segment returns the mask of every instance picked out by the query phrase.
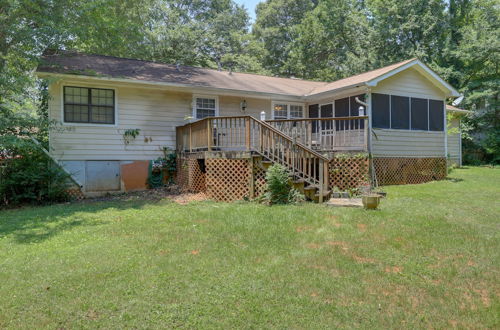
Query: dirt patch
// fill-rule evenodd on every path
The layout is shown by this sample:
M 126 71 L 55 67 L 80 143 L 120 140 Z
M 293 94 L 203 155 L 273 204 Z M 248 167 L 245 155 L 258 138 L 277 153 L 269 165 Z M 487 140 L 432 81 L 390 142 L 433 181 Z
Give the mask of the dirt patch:
M 89 310 L 86 314 L 86 317 L 91 320 L 97 320 L 99 317 L 99 313 L 97 311 L 93 310 Z
M 208 199 L 206 195 L 203 193 L 185 193 L 171 198 L 172 201 L 181 205 L 185 205 L 195 201 L 203 201 Z
M 159 255 L 163 255 L 162 256 L 167 254 L 170 252 L 167 250 L 160 250 L 156 253 Z
M 129 192 L 125 193 L 107 194 L 103 196 L 88 198 L 73 202 L 74 203 L 91 203 L 105 201 L 132 201 L 137 200 L 158 201 L 169 198 L 180 196 L 181 194 L 180 188 L 176 185 L 169 185 L 164 187 L 153 189 L 148 189 L 140 191 Z
M 310 226 L 298 226 L 300 227 L 296 227 L 296 232 L 299 233 L 305 231 L 311 230 L 313 228 Z
M 192 250 L 190 253 L 193 255 L 198 255 L 200 252 L 200 250 Z
M 397 266 L 389 266 L 385 268 L 385 272 L 390 273 L 401 273 L 403 271 L 403 267 Z
M 324 244 L 326 244 L 330 246 L 336 246 L 340 247 L 344 250 L 348 250 L 348 248 L 349 248 L 347 243 L 343 241 L 329 241 Z
M 356 262 L 361 263 L 375 263 L 376 261 L 375 259 L 363 257 L 359 256 L 355 254 L 352 254 L 352 257 Z
M 478 295 L 479 293 L 482 302 L 485 307 L 489 307 L 491 304 L 488 291 L 485 289 L 476 289 L 474 290 Z
M 330 215 L 329 217 L 328 215 L 328 218 L 331 224 L 332 224 L 337 228 L 341 227 L 342 224 L 338 222 L 339 218 L 339 217 L 334 215 Z
M 314 243 L 310 243 L 306 245 L 307 248 L 314 249 L 318 249 L 322 246 L 321 245 Z
M 359 229 L 362 233 L 363 232 L 366 230 L 367 226 L 366 224 L 357 224 L 358 231 Z

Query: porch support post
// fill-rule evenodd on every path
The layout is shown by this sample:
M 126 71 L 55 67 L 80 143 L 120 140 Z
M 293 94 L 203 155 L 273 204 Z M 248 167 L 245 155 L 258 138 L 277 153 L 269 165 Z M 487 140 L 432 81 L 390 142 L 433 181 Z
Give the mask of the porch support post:
M 207 118 L 207 147 L 208 151 L 211 151 L 212 140 L 212 136 L 211 123 L 210 117 L 208 120 Z
M 307 144 L 310 149 L 312 146 L 312 122 L 313 121 L 309 120 L 306 122 L 307 126 L 307 137 L 308 144 Z
M 324 189 L 324 169 L 325 163 L 324 165 L 324 160 L 320 159 L 319 178 L 320 183 L 319 190 L 319 203 L 322 203 L 323 201 Z
M 364 118 L 366 119 L 363 119 L 364 123 L 364 151 L 368 151 L 368 137 L 369 125 L 368 118 Z
M 193 125 L 189 124 L 189 151 L 192 152 L 192 126 Z
M 254 200 L 255 196 L 254 177 L 254 156 L 253 158 L 251 154 L 250 156 L 251 156 L 248 160 L 248 176 L 249 194 L 249 198 Z
M 250 151 L 250 136 L 251 138 L 250 129 L 250 117 L 246 117 L 245 120 L 245 127 L 246 135 L 245 133 L 246 146 L 246 150 L 249 151 Z

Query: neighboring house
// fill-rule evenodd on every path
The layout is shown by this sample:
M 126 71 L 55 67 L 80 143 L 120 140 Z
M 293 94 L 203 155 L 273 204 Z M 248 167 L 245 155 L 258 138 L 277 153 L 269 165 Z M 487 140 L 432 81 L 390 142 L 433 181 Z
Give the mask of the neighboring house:
M 120 191 L 145 188 L 149 161 L 162 156 L 162 148 L 167 147 L 200 160 L 201 172 L 206 173 L 205 158 L 213 158 L 213 152 L 219 152 L 218 158 L 235 158 L 226 152 L 247 152 L 261 155 L 264 162 L 278 162 L 292 170 L 298 178 L 327 192 L 335 183 L 324 178 L 330 173 L 320 170 L 320 165 L 334 158 L 340 152 L 370 152 L 373 158 L 372 166 L 380 182 L 385 184 L 415 182 L 440 177 L 423 172 L 447 165 L 446 158 L 450 157 L 457 163 L 461 162 L 460 135 L 447 136 L 445 101 L 460 95 L 457 91 L 418 59 L 412 59 L 333 82 L 318 82 L 172 65 L 122 58 L 74 53 L 62 53 L 45 56 L 37 71 L 38 76 L 49 79 L 50 102 L 49 107 L 50 118 L 61 122 L 63 128 L 50 132 L 50 153 L 81 182 L 85 192 Z M 127 130 L 138 130 L 139 136 L 125 139 Z M 295 150 L 296 142 L 303 148 L 300 154 Z M 458 114 L 460 109 L 446 108 Z M 325 182 L 325 186 L 319 185 L 318 180 Z M 230 121 L 227 116 L 237 116 Z

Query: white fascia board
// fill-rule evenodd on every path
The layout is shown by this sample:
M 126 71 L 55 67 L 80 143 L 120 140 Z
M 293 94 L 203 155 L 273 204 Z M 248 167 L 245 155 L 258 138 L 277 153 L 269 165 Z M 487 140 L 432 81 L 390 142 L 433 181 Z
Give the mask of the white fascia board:
M 366 83 L 359 83 L 351 85 L 319 93 L 306 95 L 303 99 L 309 102 L 313 102 L 319 100 L 323 100 L 329 98 L 334 98 L 339 96 L 343 96 L 351 93 L 362 92 L 366 90 Z
M 448 96 L 455 97 L 460 96 L 460 93 L 449 84 L 445 81 L 431 69 L 421 61 L 417 59 L 412 61 L 385 74 L 366 82 L 367 85 L 371 87 L 376 87 L 379 82 L 388 78 L 398 73 L 416 65 L 418 65 L 428 76 L 427 78 L 433 79 L 446 90 L 450 93 Z
M 44 72 L 36 72 L 37 76 L 41 78 L 53 78 L 67 80 L 80 81 L 84 80 L 102 83 L 106 82 L 114 85 L 118 84 L 127 85 L 141 85 L 141 88 L 164 89 L 183 91 L 189 93 L 206 94 L 210 94 L 245 97 L 249 97 L 261 99 L 274 99 L 278 98 L 284 100 L 298 102 L 304 102 L 304 96 L 259 92 L 220 88 L 208 87 L 184 84 L 149 81 L 145 81 L 123 78 L 101 77 L 67 74 Z

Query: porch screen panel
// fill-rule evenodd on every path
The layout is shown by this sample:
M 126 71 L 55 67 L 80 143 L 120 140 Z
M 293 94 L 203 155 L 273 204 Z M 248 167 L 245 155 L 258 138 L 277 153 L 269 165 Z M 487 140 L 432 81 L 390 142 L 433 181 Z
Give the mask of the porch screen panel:
M 312 104 L 314 105 L 309 105 L 309 118 L 318 118 L 319 116 L 319 105 L 317 104 Z M 316 133 L 318 130 L 318 121 L 312 121 L 312 133 Z
M 428 100 L 419 98 L 411 98 L 411 130 L 428 130 Z
M 396 96 L 392 95 L 391 98 L 391 129 L 409 129 L 410 125 L 409 101 L 409 97 Z
M 324 104 L 326 105 L 321 105 L 320 110 L 321 114 L 320 117 L 323 118 L 329 118 L 333 117 L 333 104 Z M 321 126 L 323 130 L 332 129 L 333 129 L 332 125 L 325 121 L 321 121 Z
M 372 124 L 374 128 L 390 128 L 390 96 L 386 94 L 382 94 L 372 93 Z
M 362 94 L 360 95 L 354 96 L 350 98 L 350 116 L 359 116 L 359 107 L 363 105 L 361 105 L 355 100 L 357 96 L 357 98 L 362 101 L 365 102 L 365 96 L 366 95 Z M 353 120 L 354 127 L 358 129 L 364 129 L 364 120 Z M 366 113 L 366 109 L 364 109 L 365 111 L 365 115 Z M 365 108 L 364 105 L 363 108 Z
M 444 129 L 444 105 L 443 101 L 435 100 L 429 100 L 429 130 L 434 131 L 443 131 Z
M 350 111 L 349 102 L 349 98 L 344 98 L 336 100 L 335 101 L 335 117 L 349 117 L 349 109 Z M 349 126 L 349 122 L 344 120 L 338 120 L 340 121 L 335 121 L 336 125 L 336 130 L 344 130 L 348 128 Z

